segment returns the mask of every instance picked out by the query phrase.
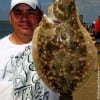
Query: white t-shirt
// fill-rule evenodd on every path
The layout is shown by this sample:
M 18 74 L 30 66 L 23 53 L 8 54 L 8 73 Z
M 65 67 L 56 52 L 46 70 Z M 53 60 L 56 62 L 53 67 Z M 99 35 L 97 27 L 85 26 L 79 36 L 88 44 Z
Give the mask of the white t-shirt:
M 10 62 L 8 63 L 8 67 L 10 64 L 13 68 L 14 73 L 13 77 L 14 93 L 14 99 L 17 100 L 59 100 L 59 94 L 56 93 L 49 89 L 43 82 L 39 77 L 35 68 L 34 63 L 32 57 L 32 46 L 27 46 L 24 51 L 20 53 L 13 57 L 12 58 Z
M 32 44 L 30 43 L 22 45 L 16 45 L 12 43 L 11 43 L 9 39 L 10 35 L 9 35 L 1 39 L 0 40 L 0 100 L 12 100 L 12 96 L 11 96 L 12 94 L 11 89 L 12 91 L 12 85 L 13 87 L 12 82 L 12 70 L 11 66 L 7 67 L 9 66 L 6 66 L 8 62 L 11 58 L 12 55 L 16 55 L 18 52 L 22 52 L 25 48 L 27 46 Z
M 49 89 L 43 82 L 39 77 L 35 68 L 34 63 L 32 57 L 32 48 L 31 43 L 23 45 L 16 45 L 12 44 L 9 40 L 9 36 L 8 36 L 1 40 L 0 41 L 0 75 L 0 99 L 3 100 L 59 100 L 59 94 L 56 93 Z

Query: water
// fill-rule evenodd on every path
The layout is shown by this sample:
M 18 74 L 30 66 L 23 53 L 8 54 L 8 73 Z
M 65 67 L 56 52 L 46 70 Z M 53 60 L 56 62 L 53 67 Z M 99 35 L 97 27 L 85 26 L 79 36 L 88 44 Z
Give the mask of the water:
M 12 33 L 12 29 L 8 21 L 0 21 L 0 38 L 1 38 L 11 33 Z

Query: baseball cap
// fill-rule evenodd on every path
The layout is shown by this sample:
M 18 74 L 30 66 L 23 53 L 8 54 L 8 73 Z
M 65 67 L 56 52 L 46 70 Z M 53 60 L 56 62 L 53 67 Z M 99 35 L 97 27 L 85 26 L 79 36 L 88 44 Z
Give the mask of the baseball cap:
M 17 4 L 24 3 L 28 5 L 34 9 L 36 9 L 37 6 L 40 10 L 41 8 L 41 6 L 39 0 L 11 0 L 10 11 L 14 8 Z

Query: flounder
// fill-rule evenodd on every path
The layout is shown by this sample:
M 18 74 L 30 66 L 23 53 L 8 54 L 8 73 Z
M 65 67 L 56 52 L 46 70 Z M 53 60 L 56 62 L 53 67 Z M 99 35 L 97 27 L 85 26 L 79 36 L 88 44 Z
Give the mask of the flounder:
M 53 90 L 61 94 L 66 94 L 70 91 L 72 92 L 78 85 L 79 84 L 85 82 L 85 81 L 90 74 L 93 69 L 96 65 L 97 51 L 93 41 L 92 40 L 92 39 L 89 32 L 84 28 L 79 19 L 79 17 L 77 9 L 74 0 L 54 0 L 54 1 L 49 8 L 48 13 L 48 17 L 53 20 L 49 21 L 47 17 L 43 16 L 43 17 L 39 25 L 36 29 L 34 33 L 32 42 L 33 44 L 32 50 L 33 54 L 33 58 L 36 68 L 38 74 L 43 81 Z

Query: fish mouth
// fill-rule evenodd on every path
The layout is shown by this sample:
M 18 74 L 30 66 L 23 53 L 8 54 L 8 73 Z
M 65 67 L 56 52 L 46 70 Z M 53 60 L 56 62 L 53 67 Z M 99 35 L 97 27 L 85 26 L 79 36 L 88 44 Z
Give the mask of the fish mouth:
M 61 22 L 61 20 L 57 19 L 55 16 L 51 17 L 50 15 L 50 18 L 54 24 L 60 24 Z
M 56 24 L 60 24 L 62 22 L 59 20 L 54 20 L 52 21 Z
M 46 15 L 44 15 L 44 16 L 49 23 L 54 24 L 60 24 L 61 22 L 61 21 L 54 17 L 50 17 Z

